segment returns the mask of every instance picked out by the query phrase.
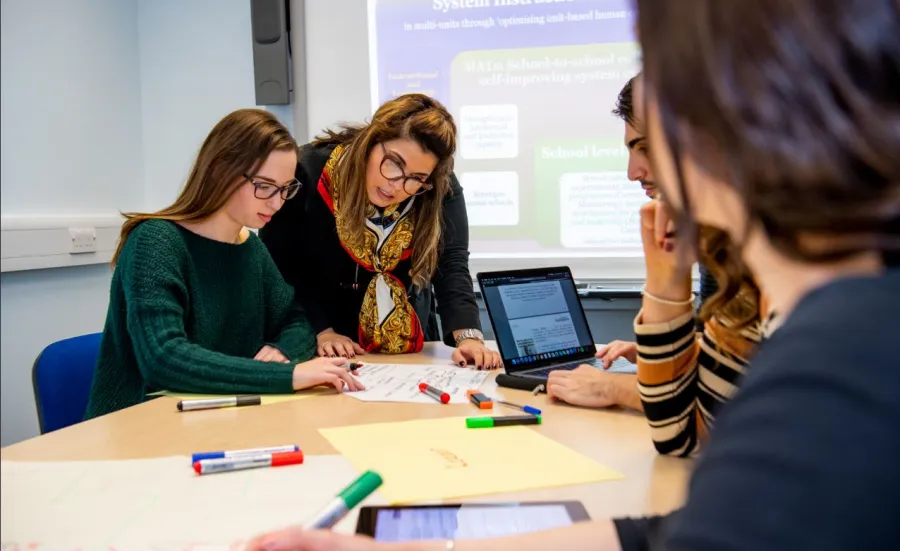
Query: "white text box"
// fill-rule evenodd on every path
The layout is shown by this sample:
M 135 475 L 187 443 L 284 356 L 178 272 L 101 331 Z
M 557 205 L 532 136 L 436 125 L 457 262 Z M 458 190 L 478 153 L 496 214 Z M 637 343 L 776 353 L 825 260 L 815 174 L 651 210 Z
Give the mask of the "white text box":
M 585 248 L 608 247 L 641 248 L 639 209 L 646 199 L 639 183 L 628 181 L 626 173 L 618 170 L 589 173 L 564 173 L 560 179 L 560 239 L 563 246 L 569 248 Z
M 519 192 L 518 173 L 511 171 L 465 172 L 459 175 L 463 187 L 469 221 L 470 226 L 516 226 L 519 221 Z
M 460 110 L 460 131 L 459 144 L 460 154 L 463 159 L 497 159 L 514 158 L 518 156 L 518 110 L 516 104 L 506 105 L 474 105 L 462 106 Z

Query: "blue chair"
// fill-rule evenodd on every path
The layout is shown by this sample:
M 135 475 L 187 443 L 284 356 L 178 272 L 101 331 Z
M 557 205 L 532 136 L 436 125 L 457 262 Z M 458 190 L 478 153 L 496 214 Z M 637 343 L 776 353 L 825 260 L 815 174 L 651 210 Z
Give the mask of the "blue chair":
M 32 380 L 35 400 L 40 428 L 42 434 L 64 428 L 82 421 L 86 410 L 99 351 L 102 333 L 95 333 L 62 340 L 47 346 L 36 359 L 32 371 Z

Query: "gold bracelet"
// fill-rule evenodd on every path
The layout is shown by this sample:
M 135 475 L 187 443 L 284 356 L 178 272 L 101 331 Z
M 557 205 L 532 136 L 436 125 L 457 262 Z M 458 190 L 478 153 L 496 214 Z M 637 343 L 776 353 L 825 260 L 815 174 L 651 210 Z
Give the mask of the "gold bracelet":
M 686 300 L 680 301 L 675 301 L 659 297 L 650 293 L 646 290 L 646 286 L 644 286 L 641 291 L 642 295 L 658 303 L 666 305 L 677 306 L 683 306 L 695 304 L 696 296 L 692 291 L 690 298 Z

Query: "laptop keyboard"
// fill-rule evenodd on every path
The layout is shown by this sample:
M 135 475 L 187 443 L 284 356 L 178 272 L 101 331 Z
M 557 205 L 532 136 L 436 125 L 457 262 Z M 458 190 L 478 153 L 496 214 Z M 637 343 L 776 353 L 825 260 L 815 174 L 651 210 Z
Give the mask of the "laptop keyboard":
M 603 369 L 602 361 L 598 359 L 581 361 L 552 366 L 547 367 L 542 369 L 521 374 L 521 376 L 536 378 L 546 379 L 549 375 L 551 371 L 564 370 L 573 370 L 582 365 L 588 365 L 599 369 Z M 612 373 L 636 373 L 636 366 L 627 361 L 624 357 L 614 360 L 610 368 L 604 371 Z

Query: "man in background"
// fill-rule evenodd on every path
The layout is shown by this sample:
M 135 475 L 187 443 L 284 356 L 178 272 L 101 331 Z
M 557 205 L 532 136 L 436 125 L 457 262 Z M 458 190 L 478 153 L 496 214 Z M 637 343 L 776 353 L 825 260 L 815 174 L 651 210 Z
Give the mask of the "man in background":
M 639 182 L 648 197 L 653 198 L 656 192 L 656 187 L 653 181 L 652 171 L 648 154 L 648 143 L 643 131 L 643 90 L 641 74 L 629 79 L 619 94 L 612 113 L 625 122 L 625 136 L 624 141 L 629 153 L 627 171 L 628 180 Z
M 588 407 L 606 407 L 616 405 L 639 410 L 643 408 L 637 388 L 637 375 L 610 374 L 589 366 L 583 366 L 571 371 L 553 371 L 548 378 L 548 394 L 567 403 Z M 657 192 L 648 150 L 648 142 L 644 130 L 644 94 L 641 73 L 627 82 L 619 93 L 613 113 L 625 123 L 624 141 L 628 152 L 627 176 L 630 181 L 639 182 L 646 195 L 651 199 L 655 197 Z M 633 363 L 637 363 L 637 346 L 635 342 L 616 340 L 600 348 L 597 354 L 606 369 L 618 358 L 624 358 Z M 715 292 L 717 287 L 714 279 L 701 264 L 700 269 L 701 278 L 700 293 L 701 304 Z
M 656 193 L 656 186 L 653 180 L 652 170 L 649 158 L 647 138 L 644 133 L 644 122 L 643 118 L 644 98 L 642 78 L 640 73 L 628 81 L 620 92 L 613 113 L 625 122 L 625 143 L 629 154 L 628 161 L 627 176 L 629 180 L 639 182 L 648 197 L 653 198 Z M 702 304 L 717 291 L 716 281 L 708 271 L 700 263 L 700 303 Z

